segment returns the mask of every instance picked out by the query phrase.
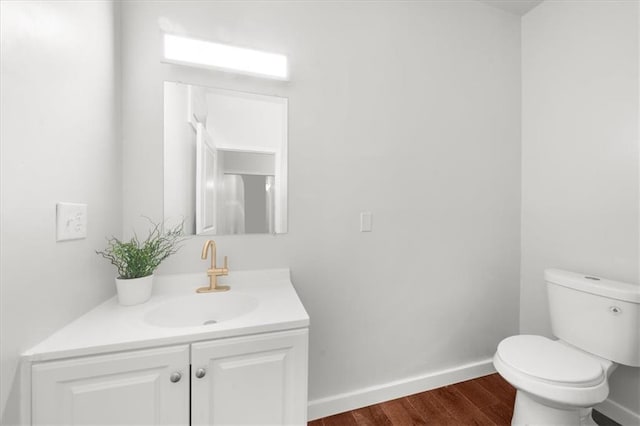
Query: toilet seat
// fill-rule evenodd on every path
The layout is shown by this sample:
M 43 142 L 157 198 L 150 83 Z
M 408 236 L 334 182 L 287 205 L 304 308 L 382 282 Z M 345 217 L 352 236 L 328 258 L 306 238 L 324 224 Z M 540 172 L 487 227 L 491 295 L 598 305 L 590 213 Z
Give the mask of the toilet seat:
M 597 358 L 558 341 L 553 341 L 542 336 L 520 335 L 504 339 L 499 345 L 493 361 L 497 371 L 516 388 L 544 400 L 550 405 L 567 405 L 579 407 L 590 407 L 605 400 L 609 392 L 607 376 L 602 365 Z
M 597 385 L 605 378 L 602 366 L 599 362 L 585 353 L 560 342 L 552 340 L 542 336 L 532 335 L 519 335 L 504 339 L 499 345 L 497 351 L 502 360 L 510 366 L 535 379 L 564 386 L 585 387 Z

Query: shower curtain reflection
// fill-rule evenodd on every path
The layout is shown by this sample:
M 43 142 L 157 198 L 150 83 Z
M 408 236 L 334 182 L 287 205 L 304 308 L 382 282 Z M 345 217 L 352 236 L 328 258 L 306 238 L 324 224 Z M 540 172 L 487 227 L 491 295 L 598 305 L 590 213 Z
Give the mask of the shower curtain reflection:
M 225 174 L 224 177 L 224 201 L 225 211 L 223 217 L 224 223 L 222 227 L 226 234 L 234 234 L 245 233 L 245 202 L 243 177 L 240 175 Z
M 220 219 L 225 222 L 219 224 L 226 234 L 259 233 L 274 233 L 275 229 L 275 191 L 274 176 L 242 174 L 229 174 L 224 174 L 224 192 L 223 197 L 224 213 Z

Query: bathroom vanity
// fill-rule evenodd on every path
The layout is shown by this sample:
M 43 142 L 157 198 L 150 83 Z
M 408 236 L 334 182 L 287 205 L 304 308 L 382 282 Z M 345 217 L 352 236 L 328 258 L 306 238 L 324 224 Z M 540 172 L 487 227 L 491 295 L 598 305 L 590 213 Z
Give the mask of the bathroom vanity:
M 145 304 L 131 307 L 120 307 L 114 297 L 57 332 L 45 341 L 23 354 L 23 412 L 27 424 L 39 425 L 64 424 L 190 425 L 277 424 L 306 425 L 307 404 L 308 329 L 309 318 L 291 283 L 288 269 L 233 273 L 226 282 L 232 290 L 222 293 L 198 294 L 194 291 L 206 281 L 206 274 L 193 274 L 156 276 L 153 298 Z

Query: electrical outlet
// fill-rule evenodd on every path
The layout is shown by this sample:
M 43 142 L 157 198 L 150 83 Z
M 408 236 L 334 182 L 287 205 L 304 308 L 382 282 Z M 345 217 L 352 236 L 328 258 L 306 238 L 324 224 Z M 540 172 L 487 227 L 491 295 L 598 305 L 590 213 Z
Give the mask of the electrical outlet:
M 87 234 L 87 204 L 69 203 L 61 202 L 56 204 L 56 241 L 62 241 L 80 239 L 86 238 Z
M 372 213 L 370 212 L 361 212 L 360 217 L 360 232 L 371 232 L 372 230 Z

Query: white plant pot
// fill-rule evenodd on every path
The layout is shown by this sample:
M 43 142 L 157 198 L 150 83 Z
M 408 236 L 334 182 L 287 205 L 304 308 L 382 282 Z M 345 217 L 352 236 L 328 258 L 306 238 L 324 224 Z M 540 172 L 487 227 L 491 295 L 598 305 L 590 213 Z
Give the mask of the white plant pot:
M 151 298 L 153 279 L 153 274 L 145 277 L 130 279 L 123 279 L 117 278 L 115 279 L 116 283 L 118 300 L 120 305 L 129 306 L 141 304 L 146 302 Z

